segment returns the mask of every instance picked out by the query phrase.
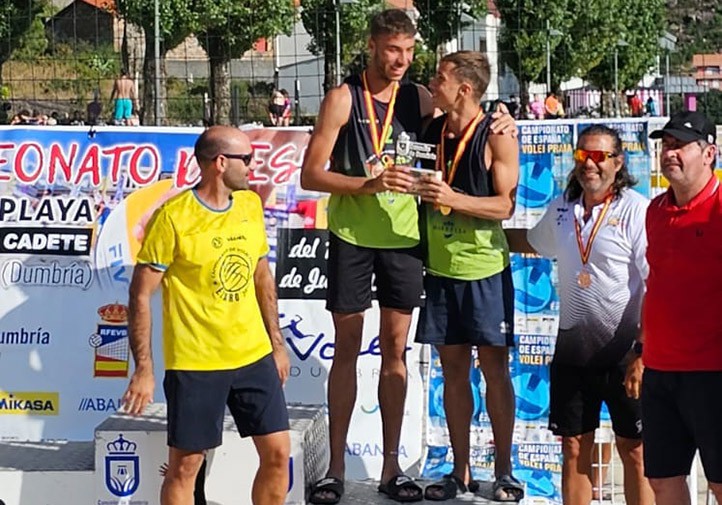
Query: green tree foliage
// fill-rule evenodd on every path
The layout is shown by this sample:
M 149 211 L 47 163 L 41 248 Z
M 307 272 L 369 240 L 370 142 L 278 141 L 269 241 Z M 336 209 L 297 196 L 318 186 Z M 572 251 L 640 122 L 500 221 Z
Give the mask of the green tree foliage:
M 339 0 L 301 0 L 301 18 L 306 31 L 310 34 L 311 38 L 308 48 L 314 55 L 324 55 L 324 92 L 335 86 L 336 38 L 336 5 L 339 9 L 341 50 L 341 75 L 346 74 L 345 70 L 350 66 L 359 67 L 367 45 L 368 29 L 370 18 L 385 7 L 382 0 L 357 0 L 352 3 L 339 3 Z
M 694 54 L 717 53 L 722 51 L 722 12 L 719 8 L 719 0 L 667 0 L 666 7 L 667 30 L 678 38 L 676 52 L 672 53 L 671 60 L 674 71 L 692 71 L 692 58 Z
M 295 20 L 295 10 L 291 0 L 210 0 L 204 4 L 199 12 L 199 20 L 202 28 L 197 34 L 198 40 L 209 56 L 210 68 L 211 123 L 228 124 L 231 106 L 230 77 L 230 61 L 234 58 L 240 58 L 259 38 L 271 38 L 281 33 L 290 34 Z
M 611 32 L 609 36 L 599 41 L 606 54 L 596 67 L 586 74 L 588 79 L 602 90 L 614 90 L 614 55 L 616 46 L 618 54 L 618 85 L 620 91 L 636 87 L 638 83 L 654 64 L 656 56 L 660 53 L 658 41 L 663 29 L 665 13 L 664 0 L 625 0 L 620 2 L 615 14 L 616 20 L 613 25 L 616 29 Z M 620 40 L 628 45 L 617 45 Z
M 143 124 L 155 124 L 155 99 L 159 100 L 160 108 L 159 121 L 163 123 L 165 116 L 167 91 L 165 84 L 166 80 L 165 57 L 167 52 L 177 46 L 198 28 L 198 7 L 201 0 L 159 0 L 160 22 L 160 52 L 159 71 L 161 79 L 161 88 L 156 98 L 154 83 L 156 63 L 154 53 L 155 38 L 154 33 L 154 2 L 150 0 L 116 0 L 119 12 L 126 20 L 142 28 L 145 36 L 145 51 L 143 69 L 141 120 Z
M 0 0 L 0 40 L 3 42 L 0 45 L 0 83 L 2 80 L 2 66 L 10 57 L 14 50 L 22 44 L 23 37 L 30 28 L 38 15 L 42 12 L 45 7 L 47 2 L 44 0 Z
M 573 16 L 567 11 L 570 0 L 496 0 L 496 4 L 502 18 L 503 24 L 499 40 L 501 61 L 510 67 L 519 80 L 521 89 L 521 99 L 525 104 L 528 99 L 527 91 L 529 83 L 545 81 L 544 72 L 546 66 L 546 46 L 548 41 L 552 51 L 566 37 L 572 37 L 566 34 L 565 28 L 570 23 Z M 566 35 L 553 37 L 548 35 L 547 26 Z
M 435 54 L 437 49 L 441 44 L 455 39 L 460 32 L 472 23 L 469 19 L 483 19 L 486 12 L 486 0 L 419 0 L 414 4 L 419 12 L 418 28 L 426 46 Z M 434 73 L 436 62 L 434 57 L 428 62 L 429 68 L 424 69 L 424 73 Z
M 603 90 L 614 89 L 614 55 L 616 47 L 618 54 L 619 90 L 635 86 L 652 65 L 658 52 L 658 39 L 664 26 L 664 0 L 496 0 L 504 23 L 500 39 L 500 47 L 503 61 L 509 65 L 518 77 L 524 94 L 529 82 L 544 82 L 546 78 L 546 48 L 548 43 L 551 50 L 551 65 L 552 87 L 571 77 L 581 77 L 589 80 Z M 552 30 L 559 31 L 562 35 L 552 35 Z M 617 45 L 621 40 L 628 45 Z

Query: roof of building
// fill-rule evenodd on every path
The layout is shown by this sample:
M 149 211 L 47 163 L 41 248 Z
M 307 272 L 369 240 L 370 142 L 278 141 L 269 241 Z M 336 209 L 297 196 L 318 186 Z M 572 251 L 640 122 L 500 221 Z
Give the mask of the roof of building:
M 84 3 L 99 9 L 111 11 L 115 11 L 116 7 L 115 0 L 76 0 L 76 1 Z

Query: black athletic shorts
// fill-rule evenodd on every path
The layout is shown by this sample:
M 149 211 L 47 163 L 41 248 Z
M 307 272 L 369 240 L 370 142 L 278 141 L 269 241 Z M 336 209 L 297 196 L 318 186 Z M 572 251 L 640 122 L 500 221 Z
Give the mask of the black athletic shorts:
M 654 370 L 647 367 L 644 372 L 642 386 L 642 407 L 644 427 L 643 435 L 645 475 L 650 478 L 665 478 L 689 475 L 695 453 L 698 449 L 707 480 L 720 485 L 722 478 L 722 371 L 667 372 Z
M 375 276 L 376 297 L 381 307 L 404 310 L 410 310 L 421 305 L 423 290 L 423 266 L 418 247 L 389 249 L 371 248 L 354 245 L 344 241 L 331 232 L 329 238 L 329 255 L 327 265 L 328 286 L 326 309 L 336 313 L 354 313 L 361 312 L 371 307 L 372 293 L 372 276 Z
M 600 413 L 602 402 L 606 403 L 611 417 L 613 430 L 617 436 L 629 439 L 640 439 L 642 434 L 641 408 L 640 401 L 628 398 L 624 385 L 626 366 L 622 365 L 615 367 L 598 369 L 586 367 L 579 367 L 551 362 L 550 369 L 550 404 L 549 429 L 556 435 L 570 437 L 592 432 L 599 427 Z
M 501 272 L 485 279 L 470 281 L 447 278 L 426 273 L 424 283 L 426 298 L 420 313 L 415 342 L 439 345 L 451 345 L 468 344 L 480 346 L 501 346 L 512 347 L 514 343 L 514 292 L 511 271 L 508 267 Z
M 221 445 L 225 410 L 227 406 L 242 437 L 264 435 L 290 429 L 284 394 L 273 356 L 270 354 L 253 363 L 237 369 L 213 371 L 191 371 L 167 370 L 163 383 L 167 404 L 168 446 L 189 451 L 200 451 Z

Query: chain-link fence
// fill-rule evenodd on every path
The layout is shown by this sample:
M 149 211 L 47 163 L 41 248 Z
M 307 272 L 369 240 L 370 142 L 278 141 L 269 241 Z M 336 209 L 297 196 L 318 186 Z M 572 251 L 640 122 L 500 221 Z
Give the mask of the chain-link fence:
M 213 85 L 214 73 L 204 47 L 225 43 L 223 39 L 201 41 L 191 35 L 169 50 L 162 46 L 159 87 L 156 93 L 155 61 L 148 67 L 146 59 L 155 59 L 153 48 L 146 48 L 144 30 L 123 20 L 115 9 L 108 8 L 107 0 L 54 0 L 53 8 L 37 15 L 31 20 L 14 18 L 10 22 L 30 25 L 20 39 L 0 40 L 9 55 L 0 68 L 2 108 L 0 119 L 5 122 L 68 124 L 110 124 L 114 122 L 113 88 L 123 68 L 133 82 L 134 114 L 129 123 L 155 124 L 156 102 L 160 125 L 197 125 L 226 120 L 235 124 L 254 122 L 270 124 L 269 104 L 274 90 L 286 90 L 290 107 L 291 124 L 312 124 L 325 90 L 343 75 L 361 68 L 365 59 L 365 36 L 360 35 L 352 42 L 327 20 L 334 12 L 322 13 L 325 25 L 306 28 L 299 16 L 289 34 L 259 40 L 239 58 L 233 58 L 223 69 L 224 86 Z M 485 99 L 528 102 L 546 94 L 550 85 L 559 90 L 559 82 L 533 84 L 522 94 L 517 76 L 520 72 L 503 62 L 515 60 L 500 51 L 501 18 L 492 10 L 476 19 L 466 16 L 449 41 L 433 52 L 420 41 L 410 78 L 427 83 L 439 54 L 460 49 L 483 51 L 490 59 L 492 75 Z M 715 104 L 718 97 L 697 86 L 692 78 L 665 81 L 662 54 L 648 74 L 659 78 L 646 80 L 646 86 L 628 91 L 620 90 L 617 104 L 612 92 L 602 92 L 586 81 L 561 87 L 560 97 L 567 116 L 633 115 L 629 105 L 634 92 L 644 101 L 651 98 L 656 104 L 656 115 L 668 112 L 666 91 L 670 91 L 669 107 L 673 110 L 685 106 L 681 96 L 699 95 L 702 104 Z M 563 67 L 558 55 L 546 54 L 554 77 L 554 66 Z M 229 104 L 223 118 L 219 117 L 217 102 L 224 98 Z M 336 72 L 336 50 L 340 42 L 343 50 L 338 56 L 342 71 Z M 312 44 L 329 53 L 327 58 L 308 49 Z M 530 116 L 531 112 L 519 105 L 517 114 L 522 118 Z M 539 30 L 551 34 L 540 19 Z

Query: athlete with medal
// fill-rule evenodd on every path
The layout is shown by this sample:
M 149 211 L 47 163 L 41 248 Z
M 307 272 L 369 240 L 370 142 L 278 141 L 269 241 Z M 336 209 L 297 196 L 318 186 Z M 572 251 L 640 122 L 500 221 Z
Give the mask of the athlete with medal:
M 627 170 L 620 134 L 602 123 L 589 127 L 580 133 L 573 155 L 575 164 L 564 194 L 552 201 L 543 217 L 531 230 L 507 230 L 513 251 L 534 252 L 557 259 L 559 281 L 560 321 L 554 356 L 550 368 L 550 403 L 549 426 L 553 433 L 562 437 L 562 493 L 564 503 L 589 504 L 592 500 L 592 466 L 595 430 L 599 425 L 599 414 L 603 401 L 608 406 L 625 475 L 624 484 L 626 502 L 630 505 L 651 505 L 654 501 L 653 493 L 643 474 L 640 401 L 627 396 L 624 385 L 626 364 L 636 355 L 633 344 L 638 335 L 645 280 L 647 276 L 645 218 L 648 199 L 630 188 L 636 183 Z
M 490 70 L 486 56 L 478 52 L 461 51 L 443 57 L 430 85 L 434 104 L 446 114 L 433 120 L 421 141 L 438 145 L 437 168 L 444 176 L 440 179 L 425 175 L 420 186 L 426 248 L 425 303 L 420 313 L 416 341 L 435 345 L 440 355 L 444 379 L 444 406 L 454 457 L 453 472 L 426 487 L 425 499 L 437 501 L 451 499 L 458 494 L 477 487 L 470 473 L 470 428 L 473 406 L 469 376 L 472 348 L 476 347 L 481 370 L 487 384 L 486 402 L 493 429 L 496 454 L 493 490 L 495 499 L 503 501 L 520 501 L 525 489 L 512 475 L 511 454 L 515 409 L 515 398 L 508 367 L 509 349 L 513 344 L 513 311 L 514 301 L 508 249 L 501 222 L 513 215 L 519 170 L 518 143 L 514 136 L 493 134 L 490 115 L 485 115 L 479 104 L 489 82 Z

